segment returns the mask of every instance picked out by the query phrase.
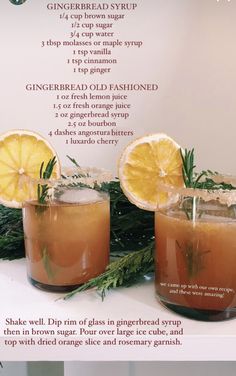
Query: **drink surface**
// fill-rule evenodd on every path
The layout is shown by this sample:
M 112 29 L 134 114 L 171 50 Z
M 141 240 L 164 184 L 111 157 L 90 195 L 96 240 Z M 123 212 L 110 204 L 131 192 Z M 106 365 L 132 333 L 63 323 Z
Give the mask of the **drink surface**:
M 202 310 L 224 311 L 226 309 L 236 306 L 236 300 L 235 296 L 236 288 L 236 275 L 235 271 L 236 259 L 236 223 L 235 219 L 229 218 L 227 208 L 225 213 L 214 211 L 214 216 L 210 209 L 205 215 L 200 215 L 195 221 L 188 219 L 182 211 L 175 210 L 164 213 L 155 213 L 156 259 L 155 263 L 156 273 L 156 290 L 158 295 L 163 303 L 168 303 L 173 305 Z
M 28 274 L 30 278 L 43 284 L 57 286 L 70 286 L 83 284 L 91 278 L 104 272 L 109 260 L 110 228 L 110 210 L 108 197 L 101 195 L 96 202 L 78 203 L 67 203 L 59 201 L 50 202 L 48 206 L 44 205 L 40 205 L 36 202 L 26 202 L 23 209 L 23 217 L 27 263 Z

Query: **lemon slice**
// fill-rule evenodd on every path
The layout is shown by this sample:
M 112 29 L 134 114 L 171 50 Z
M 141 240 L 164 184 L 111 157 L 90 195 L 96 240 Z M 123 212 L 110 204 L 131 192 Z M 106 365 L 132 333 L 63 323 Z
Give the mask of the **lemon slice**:
M 0 203 L 8 207 L 21 208 L 24 201 L 28 199 L 37 199 L 37 184 L 30 184 L 30 179 L 38 179 L 42 162 L 48 163 L 49 160 L 56 156 L 57 160 L 52 177 L 56 178 L 60 176 L 60 167 L 58 159 L 54 150 L 52 147 L 43 137 L 36 133 L 24 130 L 13 130 L 0 135 Z
M 180 153 L 180 146 L 173 140 L 165 134 L 159 133 L 158 134 L 148 135 L 138 139 L 128 145 L 123 152 L 119 161 L 118 172 L 122 190 L 129 200 L 137 206 L 146 210 L 154 211 L 169 204 L 172 199 L 167 192 L 161 192 L 158 188 L 158 183 L 162 183 L 181 188 L 184 184 L 182 174 L 182 161 Z

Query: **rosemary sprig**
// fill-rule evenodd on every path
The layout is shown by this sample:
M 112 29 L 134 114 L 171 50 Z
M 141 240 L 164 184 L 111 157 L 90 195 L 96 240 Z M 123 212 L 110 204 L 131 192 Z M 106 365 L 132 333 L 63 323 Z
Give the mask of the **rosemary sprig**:
M 40 179 L 49 179 L 52 175 L 54 167 L 56 164 L 56 157 L 54 156 L 53 158 L 49 160 L 44 171 L 44 162 L 42 162 L 40 169 Z M 49 253 L 47 247 L 42 248 L 42 259 L 44 267 L 45 270 L 50 281 L 53 279 L 53 275 L 51 267 Z M 47 204 L 48 190 L 49 192 L 50 187 L 46 184 L 38 184 L 38 202 L 43 205 Z M 36 211 L 39 215 L 43 213 L 47 208 L 46 206 L 36 206 L 35 209 Z
M 181 156 L 183 165 L 182 170 L 184 182 L 187 188 L 191 188 L 211 190 L 216 190 L 220 189 L 225 190 L 235 190 L 236 187 L 230 184 L 224 182 L 216 183 L 212 178 L 213 175 L 219 174 L 210 170 L 204 170 L 198 174 L 195 170 L 196 170 L 194 149 L 189 150 L 187 149 L 184 150 L 180 149 Z
M 40 179 L 50 179 L 51 176 L 53 172 L 54 167 L 56 164 L 56 156 L 53 157 L 53 158 L 49 160 L 44 171 L 44 162 L 42 162 L 40 169 Z M 48 195 L 49 188 L 48 184 L 38 184 L 38 202 L 41 204 L 46 204 L 46 199 Z
M 210 252 L 209 250 L 203 251 L 199 248 L 199 243 L 198 241 L 196 245 L 191 241 L 190 241 L 183 245 L 185 246 L 181 246 L 177 240 L 176 244 L 179 250 L 181 250 L 184 258 L 189 278 L 193 278 L 198 275 L 199 272 L 204 269 L 205 256 Z
M 109 265 L 104 273 L 92 279 L 83 285 L 74 290 L 65 296 L 64 299 L 66 300 L 78 293 L 84 291 L 88 289 L 95 288 L 101 295 L 103 300 L 108 290 L 122 286 L 128 287 L 142 279 L 145 275 L 154 271 L 154 265 L 153 252 L 154 244 L 150 243 L 148 246 L 138 251 L 129 253 L 129 254 L 113 262 Z
M 48 247 L 44 247 L 42 251 L 42 259 L 45 270 L 49 279 L 49 280 L 53 280 L 54 274 L 52 270 L 51 265 L 49 254 L 47 248 Z
M 196 166 L 194 164 L 194 149 L 190 150 L 185 149 L 184 152 L 181 148 L 180 151 L 183 166 L 182 169 L 182 173 L 185 185 L 187 188 L 192 187 L 194 187 L 194 170 Z

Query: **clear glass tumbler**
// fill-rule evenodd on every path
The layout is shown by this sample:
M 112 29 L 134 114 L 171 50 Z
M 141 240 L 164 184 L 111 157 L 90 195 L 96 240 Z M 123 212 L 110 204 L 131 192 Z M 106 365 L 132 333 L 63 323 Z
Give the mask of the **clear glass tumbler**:
M 162 304 L 174 311 L 188 317 L 200 320 L 213 321 L 229 319 L 236 316 L 236 192 L 220 190 L 212 191 L 184 188 L 173 190 L 169 193 L 176 198 L 174 203 L 167 208 L 155 213 L 155 224 L 156 246 L 155 268 L 156 272 L 155 283 L 157 295 Z
M 102 176 L 102 172 L 97 170 L 94 176 L 90 171 L 88 177 L 83 171 L 83 176 L 79 178 L 77 174 L 73 173 L 57 181 L 40 181 L 41 186 L 47 184 L 49 188 L 46 203 L 40 203 L 34 200 L 25 202 L 23 208 L 23 220 L 28 277 L 32 284 L 41 289 L 58 292 L 69 291 L 86 282 L 90 279 L 104 272 L 109 261 L 110 237 L 110 205 L 108 193 L 101 190 L 98 181 Z

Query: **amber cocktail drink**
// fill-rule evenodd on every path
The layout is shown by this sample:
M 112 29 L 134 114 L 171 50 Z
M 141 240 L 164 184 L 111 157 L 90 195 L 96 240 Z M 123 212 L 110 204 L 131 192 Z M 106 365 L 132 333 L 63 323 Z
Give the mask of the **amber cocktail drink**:
M 216 194 L 212 194 L 212 200 L 206 202 L 203 198 L 195 196 L 191 197 L 182 197 L 180 201 L 170 207 L 155 214 L 156 252 L 156 289 L 158 297 L 164 305 L 179 313 L 189 317 L 204 320 L 221 320 L 236 316 L 236 212 L 235 206 L 220 202 Z
M 28 276 L 31 282 L 36 286 L 43 289 L 53 291 L 68 291 L 86 282 L 90 279 L 104 272 L 109 261 L 110 235 L 110 208 L 109 197 L 107 193 L 87 188 L 73 188 L 67 187 L 58 198 L 56 194 L 50 201 L 43 205 L 35 201 L 31 201 L 25 202 L 23 209 L 23 218 Z

